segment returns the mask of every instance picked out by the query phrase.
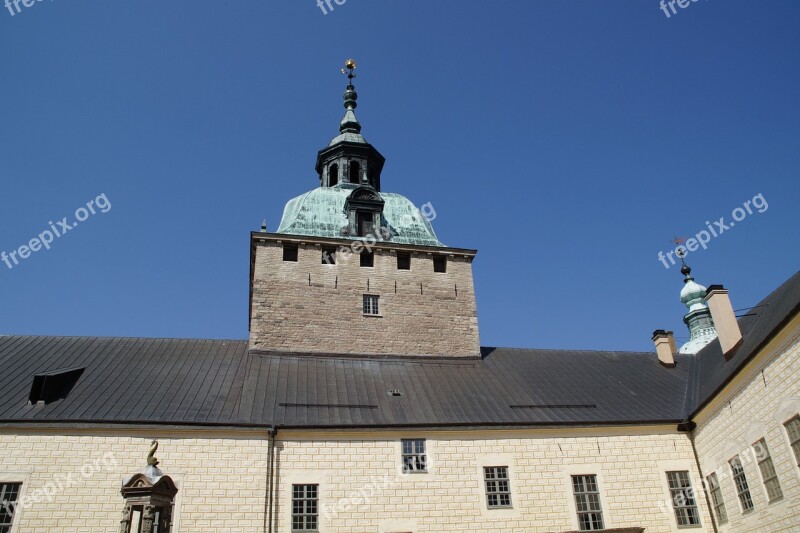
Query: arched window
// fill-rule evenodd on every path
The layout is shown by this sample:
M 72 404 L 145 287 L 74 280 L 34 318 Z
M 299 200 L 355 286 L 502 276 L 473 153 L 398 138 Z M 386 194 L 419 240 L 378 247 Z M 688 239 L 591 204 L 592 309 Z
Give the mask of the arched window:
M 360 165 L 357 161 L 353 161 L 350 163 L 349 174 L 349 179 L 350 183 L 360 184 Z
M 329 179 L 328 184 L 332 187 L 338 185 L 339 175 L 339 169 L 338 164 L 333 163 L 329 168 Z

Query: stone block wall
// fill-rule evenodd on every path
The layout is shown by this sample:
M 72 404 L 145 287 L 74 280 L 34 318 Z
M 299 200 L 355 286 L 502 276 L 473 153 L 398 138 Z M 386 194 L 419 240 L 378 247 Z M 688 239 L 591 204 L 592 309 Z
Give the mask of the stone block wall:
M 475 357 L 480 353 L 476 302 L 472 270 L 472 255 L 449 253 L 445 250 L 430 252 L 422 251 L 411 253 L 411 270 L 398 270 L 396 249 L 373 245 L 374 267 L 361 267 L 358 253 L 337 253 L 336 265 L 322 262 L 323 243 L 307 241 L 299 245 L 297 262 L 283 261 L 282 243 L 275 240 L 258 240 L 254 254 L 250 331 L 251 349 L 324 353 Z M 363 295 L 378 295 L 380 316 L 364 316 L 363 311 Z M 447 258 L 446 273 L 434 272 L 433 255 Z

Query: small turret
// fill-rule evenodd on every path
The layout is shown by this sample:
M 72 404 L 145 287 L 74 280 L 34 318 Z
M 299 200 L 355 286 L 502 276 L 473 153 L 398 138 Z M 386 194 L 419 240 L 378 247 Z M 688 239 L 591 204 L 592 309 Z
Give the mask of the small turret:
M 684 317 L 684 322 L 690 331 L 690 339 L 678 351 L 683 354 L 695 354 L 718 336 L 709 309 L 704 300 L 707 292 L 706 287 L 696 283 L 691 274 L 691 268 L 683 262 L 681 272 L 684 276 L 684 286 L 680 294 L 681 302 L 688 307 L 689 311 Z
M 334 138 L 327 147 L 318 152 L 315 168 L 319 178 L 321 187 L 336 187 L 353 188 L 363 186 L 379 191 L 381 187 L 380 179 L 385 159 L 361 134 L 362 127 L 355 114 L 358 96 L 352 81 L 355 77 L 356 61 L 348 59 L 342 72 L 348 76 L 348 85 L 343 96 L 344 100 L 345 114 L 339 125 L 339 135 Z

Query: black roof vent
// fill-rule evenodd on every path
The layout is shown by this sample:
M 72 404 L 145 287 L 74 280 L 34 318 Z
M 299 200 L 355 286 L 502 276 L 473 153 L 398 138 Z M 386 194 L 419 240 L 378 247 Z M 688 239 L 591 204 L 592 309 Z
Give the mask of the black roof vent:
M 68 369 L 60 369 L 40 374 L 35 375 L 33 381 L 29 398 L 29 402 L 32 404 L 42 403 L 47 404 L 66 398 L 83 373 L 86 368 L 70 368 Z

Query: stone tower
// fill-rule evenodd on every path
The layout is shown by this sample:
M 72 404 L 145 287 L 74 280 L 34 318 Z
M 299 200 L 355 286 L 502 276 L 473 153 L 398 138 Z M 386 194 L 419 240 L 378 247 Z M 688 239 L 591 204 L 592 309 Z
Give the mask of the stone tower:
M 332 354 L 370 354 L 442 357 L 480 357 L 480 349 L 472 265 L 476 250 L 447 247 L 438 240 L 430 222 L 436 216 L 433 209 L 422 211 L 400 194 L 381 192 L 381 179 L 385 158 L 363 138 L 355 113 L 357 94 L 353 83 L 355 62 L 347 61 L 349 83 L 344 94 L 345 114 L 336 137 L 317 154 L 316 166 L 320 186 L 288 202 L 276 233 L 258 232 L 251 233 L 250 348 L 254 350 Z

